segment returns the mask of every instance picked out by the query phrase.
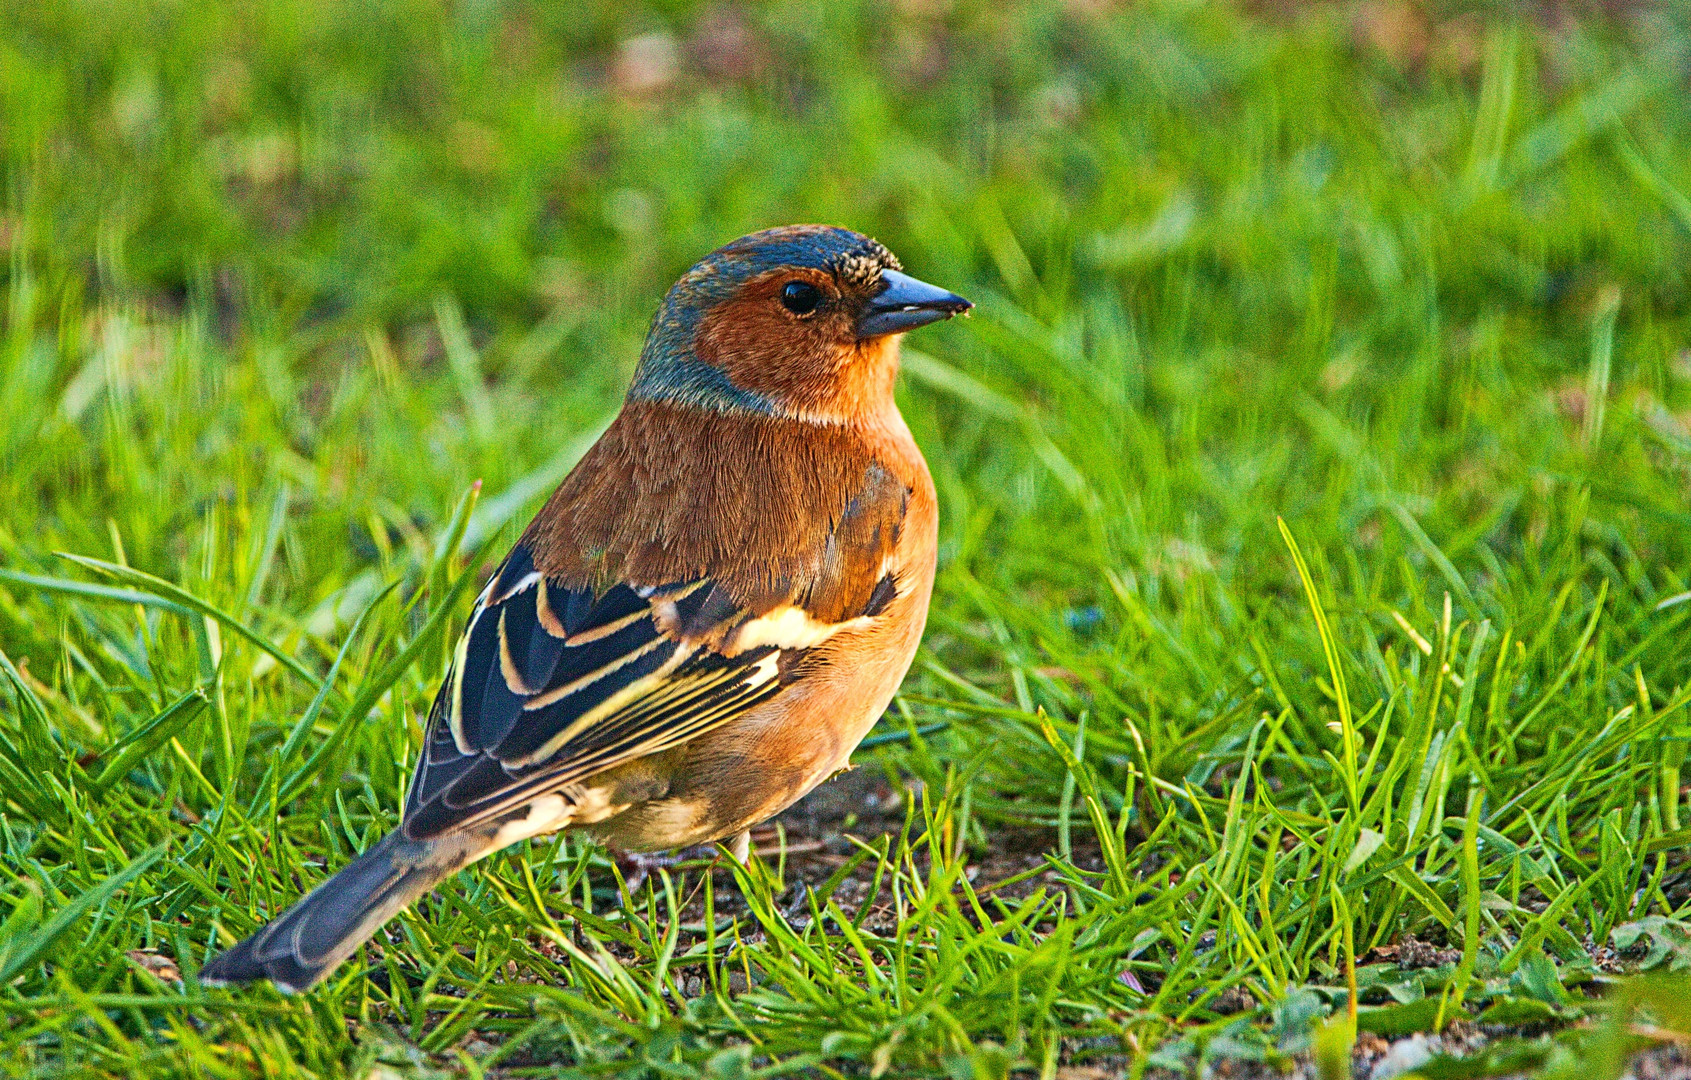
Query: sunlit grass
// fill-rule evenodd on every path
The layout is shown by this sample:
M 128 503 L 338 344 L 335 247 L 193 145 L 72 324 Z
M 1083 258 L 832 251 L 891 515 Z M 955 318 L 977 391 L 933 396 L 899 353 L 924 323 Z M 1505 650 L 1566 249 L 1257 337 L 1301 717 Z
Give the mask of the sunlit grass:
M 343 9 L 280 0 L 253 8 L 0 5 L 0 275 L 0 1063 L 25 1075 L 546 1075 L 1054 1076 L 1084 1063 L 1133 1076 L 1220 1059 L 1347 1064 L 1357 1028 L 1392 1036 L 1484 1021 L 1516 1033 L 1458 1071 L 1598 1076 L 1663 1030 L 1691 1030 L 1661 983 L 1614 984 L 1618 971 L 1691 966 L 1684 758 L 1691 727 L 1691 124 L 1681 106 L 1690 32 L 1670 8 L 1608 24 L 1434 10 L 1425 49 L 1368 21 L 1394 5 L 1315 7 L 1289 22 L 1208 5 L 681 8 L 578 16 L 517 7 Z M 924 651 L 860 763 L 893 776 L 903 822 L 821 862 L 770 852 L 743 872 L 686 862 L 624 896 L 616 866 L 578 838 L 524 845 L 448 882 L 311 995 L 201 989 L 198 967 L 394 826 L 426 710 L 478 583 L 614 410 L 657 297 L 692 259 L 744 230 L 792 220 L 832 220 L 877 234 L 917 273 L 977 300 L 977 312 L 912 339 L 900 398 L 942 497 L 941 571 Z M 1432 966 L 1399 966 L 1390 948 L 1414 938 Z M 1012 872 L 1005 852 L 1032 844 L 1045 857 Z

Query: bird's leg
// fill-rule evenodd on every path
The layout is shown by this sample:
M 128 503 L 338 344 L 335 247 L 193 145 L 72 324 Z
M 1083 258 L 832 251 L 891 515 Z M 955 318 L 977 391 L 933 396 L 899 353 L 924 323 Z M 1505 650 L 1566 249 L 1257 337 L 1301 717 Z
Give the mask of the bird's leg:
M 743 865 L 748 862 L 750 853 L 751 834 L 748 828 L 735 836 L 728 842 L 729 852 L 736 861 Z
M 632 896 L 645 884 L 652 871 L 671 868 L 694 859 L 711 858 L 716 855 L 715 845 L 699 845 L 666 854 L 652 854 L 611 848 L 610 853 L 623 875 L 626 891 Z M 750 854 L 750 829 L 741 832 L 726 842 L 731 855 L 742 865 L 748 862 Z
M 632 897 L 646 882 L 652 871 L 669 868 L 687 860 L 684 852 L 669 854 L 653 854 L 612 849 L 612 855 L 623 877 L 627 894 Z

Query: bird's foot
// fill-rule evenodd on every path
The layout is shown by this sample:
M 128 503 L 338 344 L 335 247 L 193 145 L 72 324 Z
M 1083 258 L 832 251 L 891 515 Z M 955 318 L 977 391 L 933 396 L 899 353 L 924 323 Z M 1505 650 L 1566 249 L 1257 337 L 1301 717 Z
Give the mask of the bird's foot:
M 642 888 L 654 871 L 668 869 L 688 860 L 685 851 L 666 854 L 657 854 L 612 850 L 613 858 L 622 876 L 626 894 L 631 897 Z
M 627 893 L 632 896 L 644 886 L 654 871 L 669 869 L 687 862 L 706 859 L 714 859 L 717 855 L 717 847 L 714 843 L 681 849 L 670 853 L 658 854 L 625 851 L 613 849 L 611 853 L 623 877 Z M 742 866 L 748 861 L 750 854 L 750 831 L 742 832 L 727 842 L 730 853 Z

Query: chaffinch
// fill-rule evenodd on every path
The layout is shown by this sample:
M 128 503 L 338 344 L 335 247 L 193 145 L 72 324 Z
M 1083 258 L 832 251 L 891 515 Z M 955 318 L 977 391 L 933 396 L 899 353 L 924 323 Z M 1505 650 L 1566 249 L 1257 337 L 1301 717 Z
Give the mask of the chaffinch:
M 266 978 L 288 992 L 311 987 L 414 899 L 471 862 L 524 839 L 566 828 L 585 829 L 624 851 L 653 851 L 737 836 L 781 811 L 839 769 L 888 704 L 911 662 L 925 624 L 936 559 L 936 500 L 928 468 L 893 400 L 901 334 L 970 309 L 970 301 L 906 275 L 880 243 L 844 228 L 794 225 L 747 235 L 706 256 L 670 289 L 653 321 L 621 413 L 537 514 L 478 599 L 433 706 L 400 827 L 263 929 L 205 965 L 201 981 L 226 984 Z

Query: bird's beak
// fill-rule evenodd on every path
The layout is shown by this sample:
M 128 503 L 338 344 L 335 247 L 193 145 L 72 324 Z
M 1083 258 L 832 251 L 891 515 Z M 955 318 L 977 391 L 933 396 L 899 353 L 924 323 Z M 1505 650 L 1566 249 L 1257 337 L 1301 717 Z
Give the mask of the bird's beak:
M 870 300 L 857 325 L 857 339 L 862 340 L 903 332 L 968 311 L 974 306 L 971 302 L 957 295 L 894 270 L 886 269 L 880 274 L 886 288 Z

